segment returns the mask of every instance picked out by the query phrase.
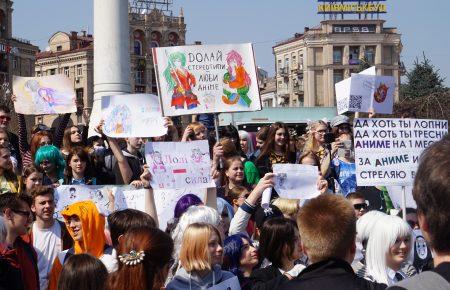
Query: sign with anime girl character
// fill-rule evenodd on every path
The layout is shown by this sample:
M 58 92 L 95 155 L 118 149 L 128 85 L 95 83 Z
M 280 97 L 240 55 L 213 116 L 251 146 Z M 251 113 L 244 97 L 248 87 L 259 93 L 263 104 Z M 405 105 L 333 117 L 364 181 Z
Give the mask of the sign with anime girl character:
M 64 75 L 50 75 L 52 76 L 34 77 L 27 77 L 13 76 L 13 91 L 17 99 L 14 103 L 16 113 L 31 115 L 52 114 L 59 114 L 76 112 L 75 92 L 72 81 Z
M 193 188 L 204 188 L 211 187 L 212 178 L 210 173 L 211 169 L 208 141 L 203 139 L 202 141 L 182 142 L 150 142 L 146 143 L 145 150 L 146 161 L 149 166 L 149 170 L 152 176 L 150 183 L 153 189 L 170 189 Z
M 257 76 L 252 45 L 248 44 L 204 45 L 153 48 L 153 56 L 158 84 L 158 89 L 164 116 L 172 116 L 207 113 L 250 111 L 261 110 L 261 103 L 258 86 Z
M 117 138 L 132 137 L 155 137 L 167 134 L 167 129 L 164 125 L 164 120 L 162 116 L 158 97 L 150 94 L 124 94 L 126 95 L 107 96 L 103 96 L 101 104 L 102 108 L 102 115 L 105 122 L 103 128 L 104 133 L 108 136 Z

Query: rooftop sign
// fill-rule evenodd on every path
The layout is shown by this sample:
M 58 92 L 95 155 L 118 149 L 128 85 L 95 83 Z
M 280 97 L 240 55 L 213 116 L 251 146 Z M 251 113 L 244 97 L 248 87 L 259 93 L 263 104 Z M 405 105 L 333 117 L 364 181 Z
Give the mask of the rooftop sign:
M 341 0 L 340 1 L 324 0 L 318 0 L 318 14 L 370 14 L 387 13 L 387 5 L 384 3 L 379 3 L 387 0 L 369 1 Z

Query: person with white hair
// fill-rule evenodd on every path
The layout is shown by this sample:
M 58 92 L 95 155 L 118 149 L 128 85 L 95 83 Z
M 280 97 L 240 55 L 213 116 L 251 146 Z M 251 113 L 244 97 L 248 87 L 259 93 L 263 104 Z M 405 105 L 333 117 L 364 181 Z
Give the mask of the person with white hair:
M 238 131 L 239 135 L 239 136 L 241 148 L 243 152 L 246 156 L 248 160 L 253 160 L 254 158 L 254 151 L 255 153 L 253 141 L 250 135 L 247 131 L 241 130 Z
M 174 242 L 174 250 L 173 255 L 174 263 L 169 272 L 166 284 L 170 282 L 178 269 L 181 266 L 179 262 L 179 255 L 184 233 L 186 229 L 190 224 L 197 223 L 205 223 L 213 225 L 214 227 L 218 227 L 220 222 L 220 216 L 217 210 L 208 206 L 199 205 L 189 207 L 187 211 L 183 213 L 177 225 L 172 233 L 172 238 Z
M 366 276 L 365 260 L 365 252 L 368 240 L 374 226 L 378 220 L 386 215 L 384 212 L 373 210 L 368 212 L 362 216 L 357 220 L 356 227 L 357 232 L 356 241 L 356 251 L 354 260 L 351 266 L 356 274 L 361 277 Z
M 386 215 L 380 218 L 373 227 L 367 243 L 365 259 L 366 265 L 366 275 L 364 278 L 391 286 L 396 283 L 417 273 L 414 267 L 410 266 L 409 270 L 405 270 L 405 265 L 411 250 L 411 235 L 412 231 L 409 225 L 399 217 Z

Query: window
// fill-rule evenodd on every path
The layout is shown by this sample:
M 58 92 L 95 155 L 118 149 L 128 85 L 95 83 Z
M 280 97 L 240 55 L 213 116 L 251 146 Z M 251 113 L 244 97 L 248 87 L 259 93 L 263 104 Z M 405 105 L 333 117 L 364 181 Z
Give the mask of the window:
M 388 65 L 390 65 L 394 64 L 394 46 L 383 46 L 383 64 Z
M 135 73 L 135 80 L 136 84 L 145 84 L 145 71 L 141 69 L 138 69 Z
M 287 72 L 289 70 L 290 62 L 289 58 L 285 58 L 284 66 L 286 69 Z
M 368 62 L 369 64 L 373 65 L 375 62 L 375 47 L 371 46 L 367 47 L 366 46 L 365 54 L 365 58 Z
M 159 47 L 159 43 L 156 41 L 151 41 L 150 46 L 152 48 Z
M 384 71 L 383 75 L 388 76 L 393 76 L 393 70 L 391 69 L 384 69 Z
M 145 93 L 145 86 L 135 86 L 135 93 Z
M 352 65 L 359 65 L 359 59 L 360 47 L 358 46 L 351 46 L 350 49 L 349 60 L 349 64 Z
M 334 70 L 333 75 L 333 80 L 334 84 L 335 84 L 343 80 L 344 75 L 344 71 L 342 70 Z
M 69 76 L 69 67 L 64 67 L 63 70 L 64 76 L 65 74 L 68 78 Z
M 75 71 L 77 71 L 76 75 L 78 76 L 82 76 L 83 74 L 83 69 L 82 65 L 77 65 L 77 70 Z
M 343 48 L 341 47 L 334 47 L 333 50 L 333 64 L 342 64 L 342 60 Z
M 298 60 L 299 65 L 299 69 L 303 69 L 303 54 L 300 54 L 299 57 L 299 62 Z
M 142 44 L 140 40 L 135 39 L 134 42 L 134 54 L 138 55 L 142 55 Z
M 55 75 L 56 71 L 56 69 L 51 69 L 50 71 L 50 75 Z
M 62 51 L 62 46 L 60 45 L 56 47 L 57 52 L 58 51 Z

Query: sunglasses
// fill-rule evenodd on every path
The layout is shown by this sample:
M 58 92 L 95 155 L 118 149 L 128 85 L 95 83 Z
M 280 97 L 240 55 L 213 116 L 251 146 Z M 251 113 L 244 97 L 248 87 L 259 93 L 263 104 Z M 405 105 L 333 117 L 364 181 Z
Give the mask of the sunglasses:
M 364 209 L 364 210 L 368 208 L 366 207 L 368 207 L 366 203 L 357 203 L 359 204 L 355 204 L 353 205 L 355 210 L 360 210 Z

